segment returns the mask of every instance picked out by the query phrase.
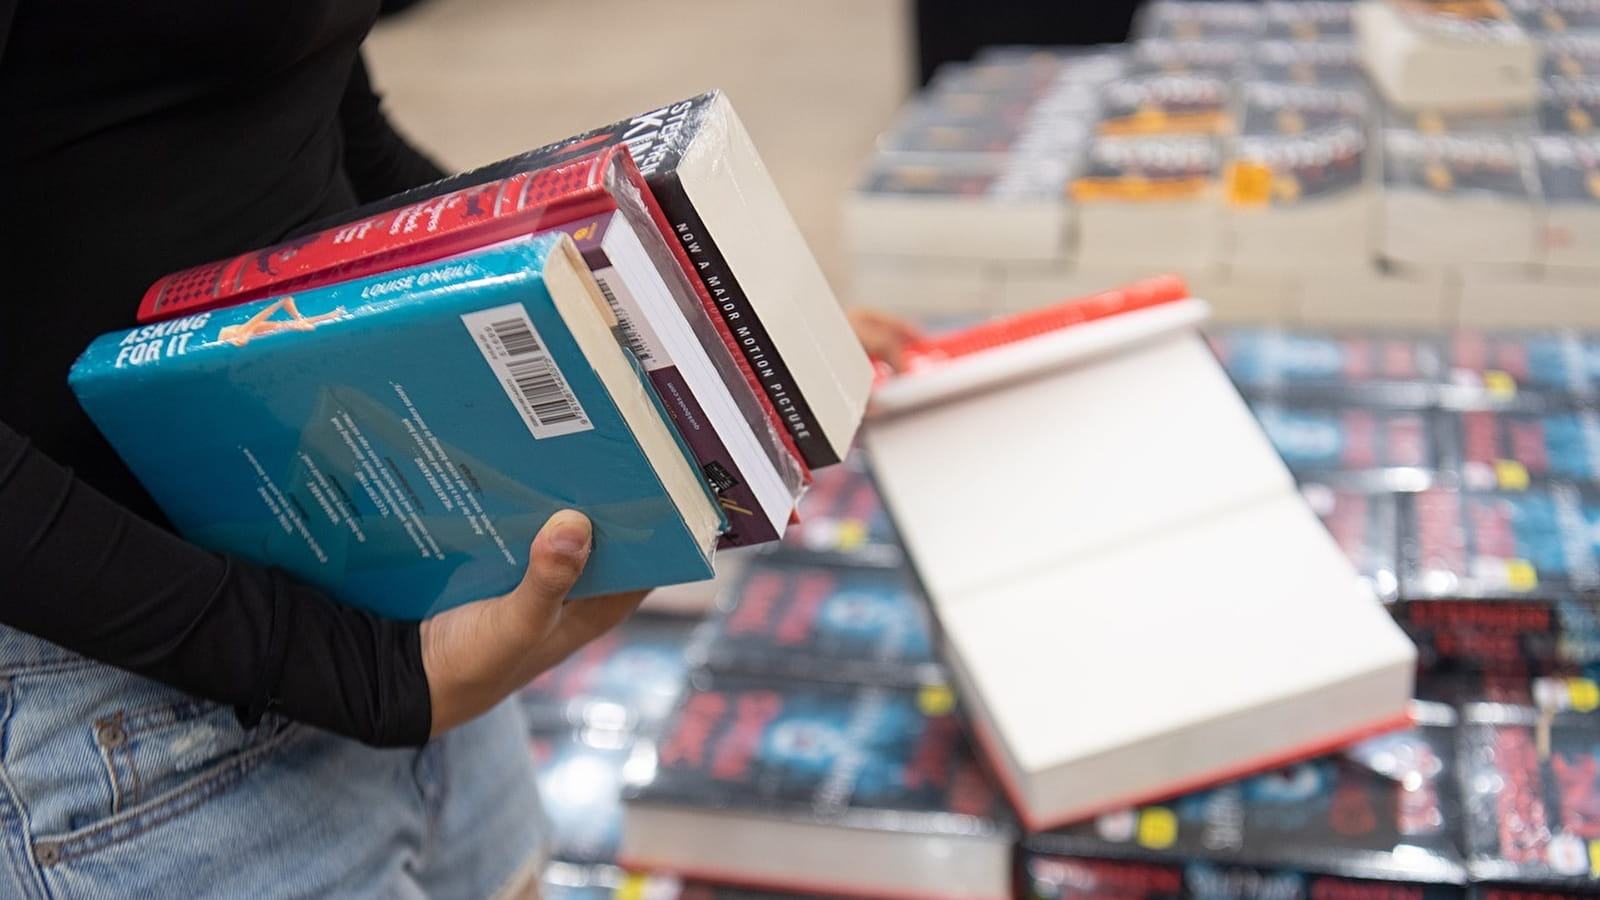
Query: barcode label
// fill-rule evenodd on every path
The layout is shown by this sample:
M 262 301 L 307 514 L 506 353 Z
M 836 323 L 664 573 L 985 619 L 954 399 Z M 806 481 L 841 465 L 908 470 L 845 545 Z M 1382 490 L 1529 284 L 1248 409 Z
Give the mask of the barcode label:
M 621 304 L 611 286 L 609 278 L 602 278 L 596 282 L 613 313 L 617 321 L 617 332 L 623 342 L 647 371 L 651 369 L 655 360 L 652 352 L 636 323 L 630 311 Z
M 462 315 L 462 320 L 511 401 L 537 440 L 590 430 L 594 427 L 521 304 L 509 305 Z

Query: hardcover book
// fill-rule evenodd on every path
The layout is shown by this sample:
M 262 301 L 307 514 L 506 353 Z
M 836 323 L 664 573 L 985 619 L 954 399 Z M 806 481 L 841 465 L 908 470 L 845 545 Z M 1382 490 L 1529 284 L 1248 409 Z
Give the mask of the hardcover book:
M 616 628 L 588 643 L 567 660 L 549 670 L 520 691 L 517 695 L 532 728 L 543 731 L 582 727 L 653 735 L 674 707 L 682 692 L 690 668 L 685 653 L 696 625 L 693 620 L 638 613 Z
M 943 683 L 943 674 L 935 656 L 926 602 L 907 573 L 900 570 L 765 562 L 748 568 L 742 581 L 728 592 L 728 608 L 710 622 L 692 652 L 695 661 L 714 673 L 747 674 L 861 684 L 913 685 Z
M 946 690 L 933 687 L 907 689 L 719 678 L 689 694 L 658 744 L 655 767 L 627 797 L 622 855 L 628 865 L 754 887 L 888 898 L 1008 898 L 1012 832 L 1003 806 L 968 748 Z
M 714 90 L 363 207 L 356 215 L 367 215 L 562 162 L 603 147 L 627 145 L 663 216 L 659 224 L 684 255 L 686 270 L 698 276 L 711 308 L 719 314 L 807 465 L 816 469 L 839 461 L 850 446 L 864 410 L 872 371 L 839 305 L 733 107 L 724 93 Z
M 1600 503 L 1574 485 L 1554 484 L 1519 492 L 1464 493 L 1446 489 L 1435 489 L 1403 497 L 1401 592 L 1403 597 L 1553 597 L 1600 588 L 1600 563 L 1592 537 L 1600 520 Z
M 577 597 L 709 578 L 714 544 L 726 523 L 634 359 L 614 338 L 609 308 L 570 239 L 561 235 L 513 242 L 477 254 L 278 298 L 256 301 L 103 336 L 92 343 L 73 367 L 70 382 L 83 407 L 181 532 L 199 545 L 286 570 L 344 600 L 392 617 L 420 619 L 447 607 L 506 592 L 522 578 L 530 541 L 549 515 L 568 506 L 585 512 L 595 524 L 594 551 L 572 594 Z
M 1467 878 L 1460 850 L 1462 819 L 1456 787 L 1455 712 L 1445 705 L 1415 704 L 1417 727 L 1367 740 L 1338 753 L 1155 804 L 1115 811 L 1068 828 L 1027 837 L 1027 850 L 1059 856 L 1178 863 L 1190 860 L 1215 865 L 1241 865 L 1319 875 L 1386 880 L 1404 884 L 1463 885 Z

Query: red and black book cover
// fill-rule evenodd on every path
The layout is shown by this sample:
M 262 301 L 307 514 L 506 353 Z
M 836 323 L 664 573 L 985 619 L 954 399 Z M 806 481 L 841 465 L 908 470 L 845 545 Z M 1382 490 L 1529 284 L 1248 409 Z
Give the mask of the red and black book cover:
M 927 604 L 907 573 L 893 568 L 830 566 L 766 560 L 753 564 L 729 591 L 728 607 L 710 622 L 691 655 L 712 673 L 769 676 L 858 684 L 911 685 L 943 683 L 944 677 L 935 652 Z
M 780 423 L 798 448 L 797 456 L 813 469 L 828 466 L 838 461 L 770 337 L 681 182 L 677 167 L 685 152 L 698 138 L 716 139 L 702 132 L 721 93 L 712 91 L 363 206 L 353 216 L 375 216 L 392 209 L 530 171 L 560 165 L 601 149 L 627 146 L 651 198 L 650 207 L 664 234 L 682 255 L 685 271 L 696 277 L 708 312 L 719 315 L 730 333 L 730 347 L 740 353 L 760 389 L 777 411 L 773 421 Z M 323 228 L 325 223 L 315 223 L 308 228 Z
M 1440 705 L 1416 704 L 1417 726 L 1369 739 L 1340 752 L 1160 803 L 1117 811 L 1074 826 L 1027 837 L 1025 847 L 1031 853 L 1056 857 L 1146 862 L 1184 866 L 1171 896 L 1252 896 L 1232 893 L 1213 894 L 1196 888 L 1193 878 L 1239 866 L 1285 873 L 1297 884 L 1314 875 L 1408 884 L 1458 886 L 1466 882 L 1459 847 L 1461 820 L 1456 786 L 1454 710 Z
M 1540 713 L 1532 708 L 1485 704 L 1464 709 L 1461 742 L 1468 865 L 1473 881 L 1505 885 L 1533 885 L 1595 891 L 1600 874 L 1595 861 L 1600 860 L 1600 720 L 1587 713 Z
M 710 679 L 687 694 L 658 741 L 655 772 L 629 791 L 628 802 L 700 810 L 717 810 L 900 833 L 928 832 L 1008 841 L 1011 835 L 1009 814 L 966 741 L 946 688 L 895 688 L 725 676 Z

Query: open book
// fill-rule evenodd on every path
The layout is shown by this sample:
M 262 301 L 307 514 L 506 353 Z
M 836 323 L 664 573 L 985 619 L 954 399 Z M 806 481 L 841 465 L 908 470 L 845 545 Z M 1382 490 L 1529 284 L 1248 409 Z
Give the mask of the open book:
M 943 631 L 944 653 L 980 741 L 1028 828 L 1043 829 L 1122 805 L 1177 793 L 1305 756 L 1405 722 L 1415 652 L 1298 494 L 1287 470 L 1196 330 L 1207 309 L 1174 279 L 1139 284 L 936 342 L 945 351 L 881 385 L 866 441 L 876 478 Z

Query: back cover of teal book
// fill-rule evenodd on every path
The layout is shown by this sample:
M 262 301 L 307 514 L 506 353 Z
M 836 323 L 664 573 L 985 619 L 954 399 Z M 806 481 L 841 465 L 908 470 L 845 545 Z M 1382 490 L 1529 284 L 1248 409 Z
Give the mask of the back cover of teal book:
M 546 270 L 581 262 L 565 235 L 515 241 L 467 256 L 103 336 L 74 365 L 70 382 L 85 409 L 185 536 L 203 546 L 288 570 L 346 602 L 399 618 L 421 618 L 451 606 L 508 591 L 521 578 L 533 534 L 559 508 L 579 508 L 595 523 L 594 550 L 573 597 L 710 578 L 715 533 L 724 522 L 703 485 L 687 502 L 658 465 L 691 467 L 681 448 L 652 462 L 622 407 L 654 395 L 637 372 L 615 397 L 573 334 L 603 333 L 608 324 L 598 306 L 567 304 L 594 321 L 570 323 L 553 297 Z M 590 341 L 603 353 L 627 354 L 615 341 Z M 643 402 L 670 437 L 676 437 L 656 406 Z

